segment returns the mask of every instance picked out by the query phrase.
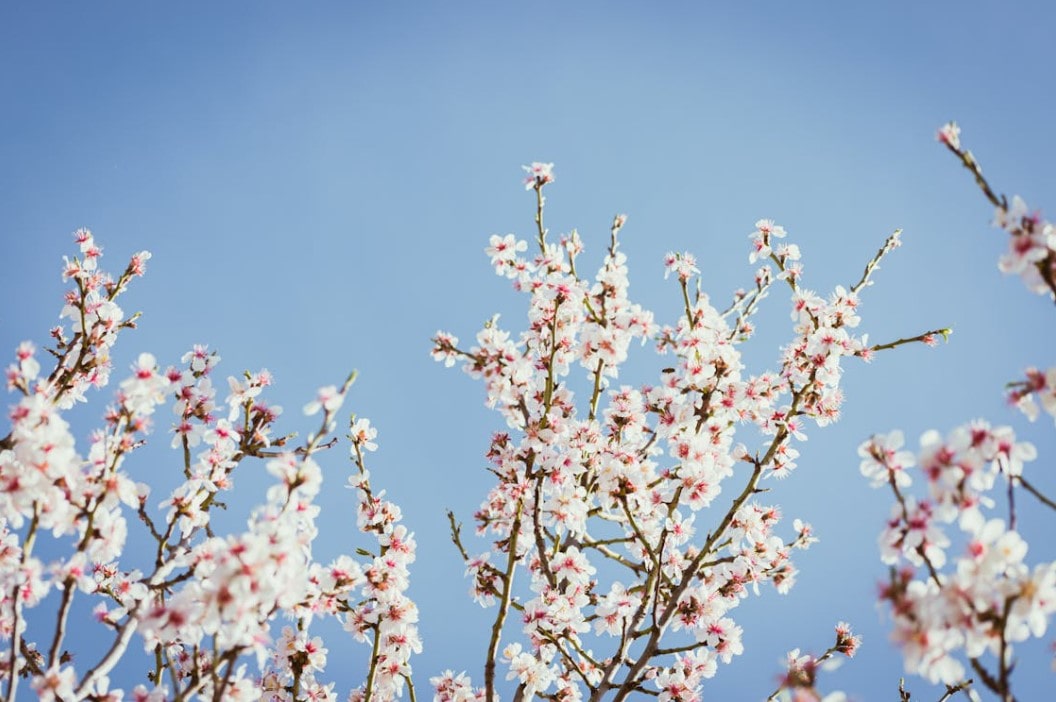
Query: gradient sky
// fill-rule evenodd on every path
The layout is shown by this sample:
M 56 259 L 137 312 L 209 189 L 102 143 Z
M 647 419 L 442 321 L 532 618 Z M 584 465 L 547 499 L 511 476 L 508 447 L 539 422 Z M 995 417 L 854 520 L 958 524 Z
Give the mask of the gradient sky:
M 1001 387 L 1029 365 L 1053 365 L 1055 310 L 995 267 L 1005 243 L 969 176 L 933 138 L 937 126 L 955 118 L 995 186 L 1038 207 L 1056 208 L 1052 35 L 1056 12 L 1050 2 L 849 2 L 655 3 L 582 1 L 573 3 L 11 3 L 0 8 L 0 319 L 0 348 L 9 355 L 23 338 L 43 346 L 61 307 L 60 256 L 74 253 L 71 231 L 92 227 L 113 271 L 139 248 L 153 251 L 147 276 L 125 297 L 125 309 L 144 311 L 140 329 L 123 337 L 113 358 L 119 376 L 141 350 L 172 364 L 195 342 L 220 351 L 222 376 L 267 366 L 278 380 L 271 398 L 287 408 L 284 427 L 302 432 L 312 426 L 296 412 L 320 387 L 361 371 L 348 405 L 377 424 L 381 449 L 371 462 L 376 483 L 400 505 L 420 544 L 410 592 L 420 605 L 426 652 L 413 661 L 418 685 L 448 667 L 481 679 L 487 617 L 469 598 L 460 560 L 446 538 L 445 507 L 468 519 L 489 487 L 482 454 L 502 419 L 485 409 L 480 385 L 429 360 L 429 338 L 440 327 L 468 340 L 497 311 L 509 329 L 523 328 L 523 301 L 490 268 L 482 250 L 492 233 L 531 236 L 533 199 L 521 188 L 521 163 L 555 161 L 547 219 L 554 235 L 578 228 L 587 245 L 586 267 L 599 263 L 612 214 L 625 211 L 632 296 L 669 323 L 679 315 L 679 290 L 662 276 L 663 253 L 691 249 L 701 261 L 706 289 L 719 303 L 751 280 L 747 236 L 757 218 L 775 218 L 803 249 L 807 286 L 822 292 L 853 281 L 889 232 L 903 227 L 905 245 L 884 264 L 862 305 L 863 329 L 880 342 L 946 325 L 955 328 L 949 345 L 884 353 L 871 365 L 847 363 L 845 415 L 839 425 L 811 432 L 796 473 L 767 496 L 787 514 L 812 522 L 822 541 L 798 559 L 800 582 L 788 597 L 766 590 L 734 612 L 745 631 L 746 652 L 705 687 L 705 700 L 765 699 L 787 649 L 824 650 L 836 620 L 849 620 L 866 638 L 860 656 L 821 683 L 863 700 L 893 699 L 903 665 L 886 639 L 890 623 L 874 604 L 876 583 L 885 576 L 875 541 L 891 499 L 859 477 L 856 446 L 872 433 L 901 427 L 910 439 L 981 417 L 1012 425 L 1039 447 L 1033 481 L 1056 494 L 1054 426 L 1044 419 L 1031 426 L 1004 405 Z M 790 333 L 786 300 L 775 293 L 758 319 L 761 332 L 745 353 L 755 372 L 776 365 L 777 349 Z M 318 555 L 328 557 L 357 543 L 345 489 L 324 492 Z M 1052 689 L 1049 639 L 1021 647 L 1015 687 L 1024 700 Z M 330 674 L 344 691 L 357 681 L 365 648 L 335 633 L 329 636 Z M 1020 516 L 1034 562 L 1056 558 L 1051 514 L 1025 508 Z M 179 457 L 160 450 L 131 463 L 136 480 L 171 482 Z M 236 526 L 265 489 L 260 466 L 245 466 L 230 522 Z M 652 383 L 655 360 L 638 350 L 621 382 Z M 343 484 L 348 466 L 337 451 L 324 458 L 331 486 Z M 102 399 L 76 414 L 84 440 Z M 910 680 L 915 700 L 939 697 L 922 680 Z M 116 682 L 131 688 L 141 668 L 127 665 Z

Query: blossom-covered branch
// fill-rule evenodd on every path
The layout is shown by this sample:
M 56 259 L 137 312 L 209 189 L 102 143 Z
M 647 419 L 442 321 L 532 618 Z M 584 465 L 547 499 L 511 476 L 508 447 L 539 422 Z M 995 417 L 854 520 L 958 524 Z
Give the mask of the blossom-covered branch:
M 960 127 L 954 122 L 949 122 L 938 131 L 937 137 L 961 162 L 973 175 L 982 192 L 995 209 L 993 225 L 1005 230 L 1010 236 L 1008 252 L 1000 258 L 999 267 L 1002 272 L 1020 275 L 1028 289 L 1038 294 L 1046 294 L 1056 301 L 1056 227 L 1037 212 L 1031 212 L 1022 198 L 1014 196 L 1010 205 L 1005 195 L 998 195 L 983 175 L 981 167 L 971 151 L 962 147 L 960 139 Z
M 891 486 L 897 501 L 880 540 L 882 561 L 892 567 L 890 582 L 883 590 L 882 599 L 890 604 L 895 624 L 894 638 L 902 646 L 907 672 L 919 674 L 933 682 L 955 685 L 965 677 L 966 668 L 956 655 L 961 649 L 981 681 L 1004 700 L 1011 700 L 1012 645 L 1045 634 L 1048 619 L 1056 609 L 1056 562 L 1042 562 L 1032 568 L 1025 562 L 1027 544 L 1011 524 L 987 514 L 996 504 L 990 494 L 1000 477 L 1013 487 L 1023 472 L 1025 463 L 1034 460 L 1036 452 L 1032 444 L 1017 441 L 1010 427 L 993 428 L 984 422 L 974 422 L 956 429 L 945 439 L 932 430 L 922 436 L 919 457 L 904 450 L 901 432 L 875 436 L 860 446 L 861 471 L 876 487 Z M 968 544 L 947 573 L 948 551 L 952 543 L 945 526 L 956 523 L 965 536 Z M 905 493 L 913 484 L 911 469 L 918 464 L 926 479 L 929 497 L 921 498 Z M 987 669 L 982 657 L 988 653 L 995 658 L 996 673 Z
M 294 448 L 291 436 L 274 436 L 274 425 L 282 410 L 262 398 L 272 380 L 267 371 L 229 378 L 227 400 L 218 403 L 212 373 L 220 356 L 199 345 L 182 357 L 183 367 L 161 368 L 152 354 L 140 354 L 82 458 L 63 412 L 109 381 L 111 351 L 120 331 L 133 326 L 116 302 L 132 278 L 143 274 L 148 252 L 137 253 L 116 282 L 97 267 L 102 251 L 87 229 L 75 234 L 80 256 L 66 260 L 63 276 L 73 282 L 61 314 L 70 326 L 52 329 L 54 369 L 44 376 L 33 343 L 21 343 L 7 372 L 7 387 L 20 398 L 10 413 L 11 428 L 0 454 L 0 632 L 9 645 L 0 654 L 5 700 L 14 702 L 22 676 L 42 700 L 123 699 L 124 689 L 111 689 L 110 675 L 138 638 L 153 664 L 147 678 L 130 692 L 136 700 L 207 698 L 216 699 L 333 700 L 333 684 L 323 683 L 328 648 L 310 632 L 314 619 L 336 617 L 353 636 L 369 644 L 367 681 L 350 696 L 357 700 L 387 700 L 399 695 L 410 681 L 409 656 L 420 651 L 415 604 L 406 597 L 407 566 L 414 560 L 415 542 L 400 523 L 400 509 L 372 490 L 364 456 L 375 448 L 373 427 L 363 418 L 350 425 L 359 528 L 377 544 L 365 562 L 345 555 L 326 565 L 313 560 L 311 549 L 319 507 L 313 503 L 323 479 L 315 454 L 334 443 L 337 415 L 354 380 L 322 389 L 304 412 L 321 415 L 319 426 Z M 126 462 L 148 440 L 154 414 L 171 397 L 177 420 L 172 429 L 183 480 L 162 502 L 151 501 L 150 486 L 132 481 Z M 233 485 L 233 473 L 244 460 L 260 457 L 275 481 L 241 533 L 224 536 L 214 533 L 210 515 Z M 75 597 L 92 600 L 99 647 L 94 651 L 67 651 L 67 635 Z M 130 563 L 125 551 L 129 512 L 135 515 L 156 545 L 148 563 Z M 53 615 L 51 627 L 29 626 L 24 612 L 35 607 Z M 54 540 L 47 551 L 63 555 L 40 559 L 34 548 L 49 532 Z M 276 636 L 273 624 L 281 614 L 295 622 Z
M 475 555 L 463 540 L 460 526 L 450 514 L 452 538 L 465 562 L 474 600 L 496 610 L 484 663 L 484 688 L 474 689 L 468 677 L 448 672 L 432 680 L 439 699 L 497 699 L 499 657 L 516 685 L 515 698 L 618 700 L 644 694 L 666 701 L 697 699 L 703 682 L 742 651 L 741 629 L 730 614 L 766 581 L 786 593 L 797 577 L 791 553 L 816 541 L 810 525 L 795 519 L 790 539 L 779 536 L 780 509 L 759 501 L 762 481 L 791 474 L 809 421 L 822 427 L 837 419 L 843 399 L 840 384 L 843 357 L 869 358 L 875 348 L 855 334 L 860 294 L 882 258 L 899 244 L 897 233 L 886 241 L 856 284 L 823 297 L 803 287 L 799 248 L 781 243 L 785 230 L 768 219 L 756 223 L 749 262 L 769 261 L 756 271 L 754 292 L 737 295 L 729 309 L 720 313 L 701 290 L 695 258 L 688 252 L 667 254 L 665 271 L 677 279 L 681 302 L 677 322 L 658 326 L 652 313 L 630 301 L 627 262 L 618 242 L 627 217 L 616 216 L 601 266 L 593 280 L 582 278 L 576 263 L 585 246 L 577 231 L 552 243 L 543 224 L 545 188 L 555 181 L 552 164 L 529 165 L 526 186 L 536 194 L 536 254 L 528 257 L 528 243 L 512 235 L 492 236 L 486 251 L 495 270 L 529 298 L 527 328 L 517 337 L 490 320 L 467 348 L 451 333 L 436 333 L 433 358 L 484 382 L 488 406 L 501 413 L 507 428 L 493 436 L 486 456 L 497 481 L 475 516 L 478 536 L 491 538 L 490 549 Z M 792 334 L 775 370 L 747 374 L 738 347 L 753 336 L 750 318 L 777 279 L 786 281 L 791 291 Z M 618 382 L 632 343 L 655 340 L 657 352 L 675 357 L 653 383 L 636 388 Z M 754 450 L 734 440 L 740 427 L 754 427 L 764 439 Z M 519 615 L 522 637 L 501 647 L 513 611 Z M 941 329 L 880 347 L 931 339 Z

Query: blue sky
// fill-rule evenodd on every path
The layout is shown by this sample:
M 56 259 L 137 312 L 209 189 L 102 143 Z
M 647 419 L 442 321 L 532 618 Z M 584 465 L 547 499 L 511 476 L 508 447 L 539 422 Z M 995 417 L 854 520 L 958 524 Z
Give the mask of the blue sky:
M 312 426 L 294 412 L 320 387 L 361 371 L 349 405 L 381 430 L 373 474 L 403 508 L 420 548 L 411 590 L 421 609 L 426 651 L 414 663 L 419 684 L 448 667 L 481 677 L 485 615 L 468 597 L 459 559 L 446 539 L 444 511 L 448 506 L 468 520 L 488 487 L 482 452 L 501 419 L 483 407 L 480 386 L 428 359 L 429 337 L 440 327 L 467 339 L 497 311 L 511 329 L 523 325 L 522 301 L 490 269 L 482 251 L 492 233 L 531 236 L 533 201 L 520 185 L 520 165 L 535 160 L 556 162 L 547 220 L 554 234 L 578 228 L 596 265 L 614 212 L 629 214 L 623 242 L 630 259 L 632 297 L 671 322 L 679 311 L 678 290 L 662 277 L 662 256 L 668 250 L 692 250 L 701 261 L 705 288 L 718 301 L 751 282 L 747 236 L 757 218 L 775 218 L 803 250 L 808 286 L 821 291 L 852 281 L 889 232 L 903 227 L 905 245 L 886 262 L 862 305 L 863 327 L 879 342 L 946 325 L 955 329 L 948 346 L 907 349 L 847 368 L 845 418 L 832 428 L 812 431 L 797 473 L 771 494 L 787 515 L 812 521 L 822 541 L 799 559 L 800 583 L 787 598 L 768 592 L 738 610 L 747 652 L 706 687 L 705 699 L 762 699 L 771 691 L 779 660 L 792 647 L 822 651 L 837 620 L 848 619 L 867 637 L 861 655 L 829 681 L 863 700 L 892 698 L 902 660 L 886 642 L 888 623 L 874 606 L 875 583 L 885 575 L 874 544 L 890 500 L 858 475 L 855 447 L 871 433 L 901 427 L 912 441 L 927 428 L 947 430 L 977 416 L 1012 425 L 1040 448 L 1034 481 L 1056 493 L 1056 480 L 1045 472 L 1056 450 L 1052 424 L 1028 425 L 1003 404 L 1002 386 L 1029 365 L 1052 365 L 1053 307 L 995 269 L 1005 243 L 967 173 L 933 139 L 938 125 L 955 118 L 995 186 L 1038 207 L 1055 207 L 1051 31 L 1056 14 L 1046 2 L 824 3 L 467 3 L 23 4 L 0 8 L 0 243 L 0 350 L 30 338 L 42 346 L 61 306 L 60 264 L 76 227 L 92 227 L 113 270 L 139 248 L 153 251 L 149 272 L 126 298 L 125 308 L 144 311 L 140 329 L 122 339 L 114 359 L 119 373 L 144 349 L 173 364 L 195 342 L 220 350 L 224 375 L 267 366 L 278 379 L 272 399 L 288 408 L 287 427 L 304 431 Z M 786 302 L 775 294 L 768 302 L 747 357 L 755 370 L 776 365 L 777 347 L 790 333 Z M 319 553 L 334 554 L 350 544 L 349 492 L 326 492 Z M 1028 699 L 1052 684 L 1047 643 L 1023 647 L 1016 689 Z M 362 646 L 330 635 L 331 672 L 343 690 L 352 685 Z M 176 457 L 159 451 L 133 470 L 141 481 L 177 469 Z M 642 351 L 621 382 L 651 383 L 649 353 Z M 1051 534 L 1051 515 L 1024 510 L 1024 533 Z M 245 511 L 262 495 L 264 482 L 247 466 Z M 1034 537 L 1031 561 L 1056 558 L 1056 545 Z M 325 458 L 335 485 L 344 481 L 345 463 L 337 454 Z M 925 683 L 912 680 L 915 696 L 929 697 Z

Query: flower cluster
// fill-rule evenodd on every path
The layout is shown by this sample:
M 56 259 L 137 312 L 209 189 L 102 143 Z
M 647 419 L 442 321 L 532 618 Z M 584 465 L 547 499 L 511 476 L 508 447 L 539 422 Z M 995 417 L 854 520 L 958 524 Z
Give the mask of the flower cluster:
M 843 692 L 833 692 L 823 697 L 816 689 L 816 681 L 820 671 L 837 667 L 841 660 L 832 658 L 837 653 L 849 658 L 853 658 L 861 644 L 861 637 L 852 633 L 850 625 L 845 622 L 839 622 L 835 627 L 836 639 L 832 646 L 821 655 L 816 657 L 810 654 L 802 654 L 799 648 L 789 651 L 785 660 L 785 671 L 780 680 L 778 688 L 768 699 L 783 702 L 845 702 L 847 698 Z
M 354 638 L 369 643 L 368 675 L 351 700 L 388 700 L 401 695 L 410 680 L 410 656 L 421 651 L 415 604 L 405 595 L 416 542 L 401 523 L 400 509 L 371 489 L 364 454 L 375 449 L 375 431 L 364 418 L 350 424 L 358 526 L 376 546 L 322 565 L 311 557 L 322 474 L 315 455 L 336 441 L 328 440 L 351 383 L 322 389 L 306 414 L 322 413 L 321 425 L 296 449 L 273 429 L 282 408 L 268 404 L 261 395 L 273 380 L 267 370 L 226 380 L 230 395 L 220 404 L 211 376 L 220 356 L 199 345 L 182 358 L 183 368 L 160 368 L 153 354 L 141 353 L 120 385 L 102 428 L 92 433 L 86 456 L 80 455 L 63 411 L 110 378 L 110 351 L 121 329 L 132 326 L 115 302 L 133 276 L 142 275 L 149 253 L 137 253 L 116 282 L 98 268 L 101 250 L 87 229 L 75 233 L 81 256 L 65 262 L 64 277 L 75 282 L 62 313 L 72 324 L 53 330 L 55 369 L 44 378 L 33 344 L 21 343 L 7 372 L 8 388 L 20 396 L 10 412 L 11 431 L 0 442 L 0 635 L 12 645 L 0 654 L 7 699 L 12 699 L 23 676 L 41 699 L 124 699 L 125 690 L 111 689 L 109 675 L 137 637 L 154 661 L 146 680 L 127 694 L 137 700 L 199 697 L 230 700 L 335 700 L 334 684 L 323 682 L 328 648 L 309 629 L 315 618 L 335 617 Z M 130 479 L 125 460 L 146 441 L 156 410 L 170 398 L 174 415 L 172 446 L 182 454 L 183 479 L 162 502 L 152 502 L 149 488 Z M 248 458 L 261 458 L 275 481 L 241 533 L 215 535 L 209 518 L 233 483 L 233 471 Z M 98 653 L 69 651 L 64 647 L 73 600 L 90 598 L 103 645 Z M 144 525 L 157 547 L 148 563 L 132 564 L 124 556 L 130 510 Z M 55 541 L 46 560 L 35 555 L 35 546 L 49 531 Z M 276 636 L 273 623 L 282 614 L 297 623 Z M 52 623 L 32 628 L 25 610 L 42 608 L 32 621 Z
M 80 229 L 73 234 L 81 255 L 71 259 L 64 257 L 63 280 L 73 280 L 75 288 L 67 291 L 60 318 L 69 320 L 69 327 L 57 326 L 50 331 L 58 358 L 55 368 L 46 380 L 47 388 L 42 391 L 51 394 L 60 409 L 67 409 L 76 402 L 83 401 L 89 387 L 102 387 L 108 382 L 110 370 L 110 351 L 121 329 L 134 327 L 136 317 L 125 319 L 123 310 L 116 303 L 117 297 L 126 290 L 131 278 L 144 275 L 146 262 L 152 255 L 144 250 L 133 255 L 124 271 L 116 281 L 98 266 L 103 252 L 88 229 Z M 9 368 L 8 383 L 28 392 L 30 382 L 35 379 L 18 374 L 13 378 Z M 16 367 L 22 370 L 20 362 Z
M 957 428 L 944 438 L 932 430 L 923 435 L 919 455 L 900 450 L 903 442 L 900 432 L 873 437 L 860 446 L 861 472 L 876 485 L 889 484 L 896 498 L 891 517 L 880 537 L 881 560 L 892 567 L 891 582 L 882 589 L 881 599 L 890 605 L 895 624 L 894 639 L 902 646 L 907 671 L 950 685 L 964 679 L 967 670 L 955 654 L 962 650 L 980 676 L 1007 690 L 1007 675 L 1012 659 L 1012 644 L 1045 634 L 1049 616 L 1056 611 L 1056 562 L 1041 563 L 1031 568 L 1025 561 L 1028 545 L 1014 528 L 988 514 L 995 505 L 993 494 L 999 479 L 1014 485 L 1024 484 L 1023 465 L 1037 456 L 1032 444 L 1017 441 L 1011 429 L 975 422 Z M 928 485 L 927 498 L 907 494 L 913 468 L 918 466 Z M 949 558 L 952 541 L 946 527 L 956 522 L 967 543 L 961 553 Z M 988 652 L 997 659 L 999 674 L 986 673 L 980 658 Z
M 1056 420 L 1056 366 L 1043 372 L 1035 368 L 1028 368 L 1025 373 L 1025 379 L 1010 384 L 1008 391 L 1009 402 L 1017 407 L 1031 421 L 1036 421 L 1040 413 L 1038 405 Z
M 792 473 L 808 422 L 822 426 L 839 418 L 843 359 L 914 341 L 928 341 L 943 330 L 873 347 L 857 334 L 859 296 L 882 257 L 900 244 L 897 233 L 887 240 L 857 283 L 824 297 L 802 287 L 799 247 L 773 244 L 786 232 L 768 219 L 757 222 L 751 260 L 765 263 L 755 274 L 755 288 L 720 312 L 700 290 L 695 258 L 689 253 L 668 254 L 665 265 L 681 287 L 682 312 L 674 325 L 658 326 L 652 313 L 629 301 L 627 264 L 618 237 L 627 217 L 614 218 L 603 263 L 592 281 L 581 276 L 576 266 L 584 245 L 576 231 L 552 244 L 543 223 L 543 187 L 553 179 L 549 164 L 543 178 L 534 163 L 529 186 L 537 191 L 537 252 L 529 259 L 527 241 L 493 235 L 486 251 L 496 271 L 528 297 L 527 328 L 517 336 L 490 320 L 466 349 L 453 334 L 437 332 L 432 357 L 448 366 L 459 363 L 470 376 L 483 382 L 488 406 L 500 412 L 508 430 L 494 434 L 486 455 L 497 481 L 475 515 L 477 536 L 491 538 L 491 548 L 472 555 L 463 542 L 460 526 L 451 515 L 452 537 L 464 558 L 474 600 L 497 609 L 484 668 L 484 697 L 495 698 L 500 658 L 520 696 L 546 695 L 563 701 L 649 692 L 663 700 L 697 700 L 702 682 L 744 650 L 733 610 L 766 582 L 786 593 L 797 577 L 791 553 L 816 541 L 809 525 L 795 520 L 795 534 L 782 538 L 780 509 L 756 500 L 760 480 Z M 778 280 L 791 289 L 792 339 L 783 347 L 777 370 L 747 373 L 738 346 L 752 336 L 750 318 Z M 635 388 L 618 382 L 632 343 L 652 340 L 671 359 L 654 383 Z M 438 700 L 472 699 L 481 695 L 464 675 L 433 678 Z M 740 427 L 753 427 L 764 440 L 754 451 L 734 439 Z M 520 641 L 499 646 L 509 617 L 519 621 Z M 526 588 L 514 592 L 515 573 L 526 571 Z M 841 647 L 849 653 L 858 645 L 852 636 Z M 719 509 L 715 501 L 725 492 L 733 497 Z
M 526 189 L 541 188 L 542 186 L 553 182 L 554 178 L 553 173 L 553 163 L 534 162 L 529 166 L 522 166 L 523 170 L 527 173 L 525 180 Z

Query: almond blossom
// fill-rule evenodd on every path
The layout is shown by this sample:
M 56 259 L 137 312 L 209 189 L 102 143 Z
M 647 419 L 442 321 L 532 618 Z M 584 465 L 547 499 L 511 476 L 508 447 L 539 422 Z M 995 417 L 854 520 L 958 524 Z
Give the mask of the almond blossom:
M 953 121 L 943 126 L 938 133 L 938 140 L 948 148 L 974 176 L 977 183 L 995 209 L 993 225 L 1006 231 L 1009 235 L 1007 254 L 1001 256 L 998 266 L 1003 273 L 1019 275 L 1030 291 L 1056 299 L 1056 225 L 1044 219 L 1039 212 L 1032 212 L 1020 196 L 1014 196 L 1010 205 L 1006 196 L 997 194 L 983 175 L 982 170 L 971 151 L 964 149 L 960 141 L 960 129 Z
M 1056 561 L 1028 564 L 1029 545 L 1017 529 L 1017 487 L 1055 511 L 1056 503 L 1035 487 L 1026 475 L 1026 465 L 1038 457 L 1031 443 L 1018 441 L 1011 427 L 996 427 L 980 419 L 955 428 L 944 438 L 934 429 L 923 433 L 918 459 L 901 451 L 902 432 L 875 436 L 861 445 L 862 472 L 876 487 L 888 483 L 895 498 L 891 518 L 880 538 L 881 559 L 892 567 L 889 583 L 882 588 L 881 600 L 889 604 L 894 622 L 893 637 L 903 649 L 906 670 L 947 686 L 947 696 L 970 686 L 969 667 L 977 682 L 1007 702 L 1013 699 L 1014 645 L 1046 634 L 1049 618 L 1056 610 Z M 1056 229 L 1016 195 L 1011 200 L 995 192 L 972 153 L 962 147 L 959 127 L 951 121 L 940 129 L 936 138 L 961 160 L 995 210 L 993 224 L 1009 233 L 1009 249 L 997 263 L 1002 272 L 1019 274 L 1030 291 L 1056 298 Z M 1008 385 L 1008 400 L 1034 422 L 1041 407 L 1056 417 L 1056 403 L 1053 399 L 1054 372 L 1028 368 L 1024 378 Z M 926 498 L 912 495 L 909 469 L 918 464 L 929 493 Z M 962 533 L 964 552 L 948 557 L 953 541 L 946 532 L 954 522 Z M 1007 504 L 1007 520 L 992 515 L 1001 502 Z
M 74 233 L 80 256 L 65 260 L 63 278 L 72 281 L 61 316 L 70 322 L 52 331 L 55 367 L 44 377 L 33 343 L 22 342 L 7 373 L 9 391 L 17 396 L 9 413 L 10 431 L 0 442 L 0 633 L 11 645 L 0 653 L 0 672 L 7 701 L 15 700 L 21 677 L 41 699 L 124 699 L 123 689 L 111 689 L 109 675 L 122 658 L 141 646 L 151 662 L 145 685 L 135 685 L 129 696 L 136 700 L 203 698 L 230 700 L 336 700 L 335 684 L 325 682 L 328 646 L 309 630 L 314 620 L 330 616 L 366 643 L 368 674 L 354 698 L 392 700 L 412 686 L 410 658 L 421 651 L 416 604 L 405 595 L 416 541 L 401 523 L 400 509 L 372 489 L 364 455 L 376 448 L 376 432 L 367 419 L 350 419 L 353 489 L 361 529 L 375 545 L 323 565 L 312 556 L 322 472 L 315 456 L 337 442 L 329 436 L 355 375 L 340 386 L 325 386 L 305 408 L 308 415 L 322 412 L 321 426 L 297 447 L 273 429 L 282 410 L 261 397 L 273 380 L 267 370 L 227 379 L 230 395 L 219 403 L 212 378 L 220 356 L 199 344 L 182 357 L 183 368 L 163 368 L 151 353 L 140 353 L 82 455 L 63 413 L 76 402 L 88 401 L 88 390 L 105 386 L 111 373 L 110 352 L 121 330 L 135 326 L 115 302 L 133 277 L 143 274 L 148 252 L 138 252 L 116 281 L 100 269 L 102 250 L 87 229 Z M 172 401 L 172 442 L 184 479 L 164 498 L 152 497 L 149 487 L 131 480 L 126 464 L 149 438 L 159 407 Z M 264 503 L 252 513 L 243 531 L 224 536 L 215 534 L 210 516 L 233 485 L 234 471 L 248 459 L 261 459 L 273 480 Z M 64 647 L 74 599 L 92 599 L 98 650 L 73 653 Z M 132 513 L 156 545 L 153 559 L 135 565 L 124 553 Z M 50 536 L 46 559 L 35 555 L 35 545 Z M 47 623 L 30 625 L 27 611 L 51 603 L 33 621 Z M 278 618 L 296 622 L 278 632 Z
M 943 329 L 877 346 L 858 333 L 860 295 L 883 257 L 901 243 L 897 233 L 887 239 L 857 282 L 823 297 L 803 289 L 799 248 L 775 243 L 786 231 L 769 219 L 756 222 L 751 261 L 766 264 L 756 272 L 754 291 L 737 293 L 731 306 L 721 312 L 701 289 L 695 257 L 689 252 L 668 254 L 663 265 L 678 283 L 678 315 L 662 327 L 651 312 L 630 301 L 627 261 L 618 239 L 627 217 L 614 218 L 603 260 L 592 280 L 576 267 L 585 242 L 575 230 L 557 245 L 547 241 L 542 190 L 553 181 L 552 164 L 533 164 L 527 185 L 536 192 L 535 254 L 529 258 L 527 241 L 494 235 L 486 252 L 497 272 L 527 297 L 527 326 L 517 334 L 490 320 L 467 348 L 452 333 L 437 333 L 431 356 L 447 366 L 456 364 L 484 385 L 485 404 L 500 413 L 506 429 L 493 435 L 486 456 L 497 481 L 474 516 L 476 535 L 490 544 L 484 554 L 469 555 L 459 522 L 449 514 L 452 538 L 464 560 L 473 599 L 496 610 L 484 666 L 484 691 L 473 689 L 465 674 L 432 679 L 438 699 L 498 698 L 499 665 L 505 665 L 517 699 L 535 695 L 566 699 L 623 699 L 649 692 L 665 700 L 698 700 L 703 681 L 743 651 L 742 631 L 733 616 L 736 607 L 768 583 L 784 594 L 797 579 L 791 552 L 817 541 L 808 524 L 796 519 L 793 533 L 783 537 L 780 509 L 756 498 L 761 480 L 790 476 L 811 425 L 824 426 L 839 418 L 843 360 L 949 333 Z M 753 335 L 750 319 L 777 281 L 788 286 L 792 297 L 792 331 L 774 369 L 751 373 L 744 367 L 739 346 Z M 619 373 L 633 344 L 651 342 L 670 359 L 660 376 L 641 386 L 627 385 Z M 734 440 L 740 427 L 753 428 L 764 440 L 753 450 Z M 852 654 L 858 642 L 844 627 L 839 651 Z
M 1056 562 L 1042 562 L 1031 568 L 1027 563 L 1028 543 L 1003 520 L 987 514 L 997 503 L 990 495 L 1000 480 L 1013 486 L 1023 481 L 1023 462 L 1034 459 L 1035 452 L 1029 443 L 1017 441 L 1009 428 L 974 422 L 955 429 L 944 440 L 935 432 L 928 432 L 921 438 L 921 452 L 915 461 L 882 449 L 892 441 L 880 435 L 864 443 L 859 453 L 868 457 L 869 473 L 885 471 L 896 500 L 889 523 L 881 538 L 881 559 L 895 568 L 880 598 L 890 604 L 895 627 L 893 637 L 902 647 L 907 671 L 950 686 L 962 683 L 968 671 L 959 655 L 960 651 L 987 687 L 1004 696 L 1009 695 L 1009 674 L 1014 644 L 1045 635 L 1048 619 L 1056 610 Z M 906 492 L 913 483 L 905 468 L 916 464 L 925 479 L 930 497 L 921 501 Z M 956 522 L 967 545 L 963 552 L 947 556 L 953 543 L 946 528 Z M 997 673 L 989 672 L 982 658 L 986 654 L 996 659 Z

